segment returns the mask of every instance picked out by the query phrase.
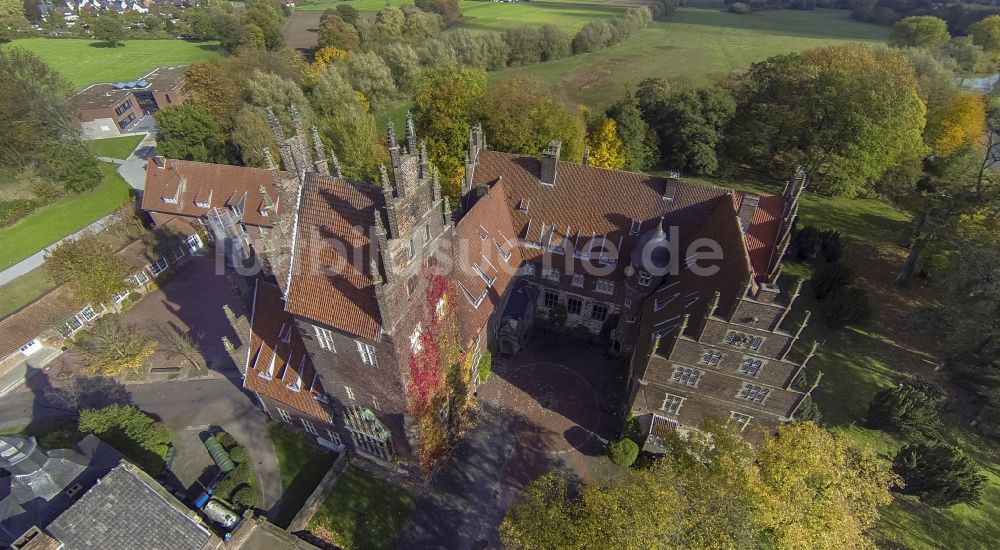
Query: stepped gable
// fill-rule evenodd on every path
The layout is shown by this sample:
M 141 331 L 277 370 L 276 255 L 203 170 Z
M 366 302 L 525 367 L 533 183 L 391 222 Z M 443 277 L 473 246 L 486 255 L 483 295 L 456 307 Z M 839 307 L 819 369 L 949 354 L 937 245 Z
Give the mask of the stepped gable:
M 376 218 L 384 207 L 384 197 L 380 189 L 370 185 L 308 172 L 303 184 L 296 223 L 292 234 L 291 283 L 287 289 L 286 311 L 369 340 L 377 340 L 382 322 L 371 272 L 373 259 L 380 278 L 384 279 L 384 269 L 376 253 L 377 245 L 372 243 Z
M 278 203 L 278 193 L 272 171 L 267 169 L 236 166 L 155 157 L 148 159 L 146 167 L 146 182 L 141 206 L 143 210 L 195 217 L 206 215 L 212 208 L 236 205 L 245 197 L 242 222 L 252 225 L 269 227 L 272 223 L 270 217 L 262 214 L 266 206 L 261 190 L 262 185 L 273 203 Z M 280 178 L 294 177 L 288 172 L 278 172 Z
M 251 332 L 244 381 L 244 387 L 311 416 L 325 423 L 332 423 L 331 412 L 316 399 L 326 394 L 308 355 L 292 316 L 284 310 L 284 303 L 280 289 L 275 284 L 257 281 L 251 317 Z
M 493 186 L 485 196 L 481 197 L 456 225 L 455 280 L 458 287 L 462 337 L 462 342 L 468 342 L 474 337 L 478 327 L 485 327 L 494 313 L 522 260 L 522 251 L 517 241 L 507 204 L 509 199 L 502 182 Z

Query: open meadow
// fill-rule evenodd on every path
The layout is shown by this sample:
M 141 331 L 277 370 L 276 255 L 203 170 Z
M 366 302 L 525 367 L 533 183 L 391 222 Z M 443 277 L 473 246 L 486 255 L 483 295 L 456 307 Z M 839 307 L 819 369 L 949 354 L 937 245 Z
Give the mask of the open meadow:
M 91 84 L 135 79 L 148 73 L 157 67 L 186 64 L 217 55 L 218 42 L 193 42 L 176 39 L 168 40 L 128 40 L 117 48 L 106 47 L 103 43 L 87 39 L 64 39 L 28 38 L 14 41 L 4 47 L 20 47 L 31 51 L 61 74 L 71 85 L 74 90 L 79 90 Z

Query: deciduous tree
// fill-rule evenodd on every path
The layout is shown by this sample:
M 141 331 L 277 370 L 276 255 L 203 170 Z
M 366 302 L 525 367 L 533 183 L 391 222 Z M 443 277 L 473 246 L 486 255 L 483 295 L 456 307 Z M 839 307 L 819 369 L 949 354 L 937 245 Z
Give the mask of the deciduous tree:
M 624 169 L 634 171 L 641 171 L 651 168 L 656 162 L 658 157 L 657 152 L 656 135 L 642 118 L 642 114 L 638 107 L 638 102 L 633 93 L 629 93 L 625 98 L 608 110 L 607 115 L 617 123 L 617 132 L 622 142 L 622 147 L 625 158 Z
M 380 56 L 374 52 L 350 52 L 344 64 L 340 65 L 342 74 L 355 90 L 362 92 L 371 103 L 378 105 L 394 99 L 399 94 L 390 69 Z
M 104 302 L 108 302 L 112 296 L 126 287 L 125 278 L 132 272 L 109 244 L 102 241 L 98 236 L 88 233 L 76 239 L 65 242 L 47 254 L 44 265 L 47 272 L 55 283 L 68 285 L 78 302 L 91 304 L 95 307 Z
M 224 160 L 223 148 L 225 137 L 215 119 L 202 107 L 192 104 L 170 106 L 157 111 L 154 117 L 158 129 L 157 140 L 157 149 L 158 153 L 169 158 L 210 162 Z
M 613 169 L 621 169 L 625 163 L 625 157 L 621 140 L 618 135 L 616 122 L 611 119 L 605 118 L 598 121 L 593 130 L 588 134 L 586 143 L 590 150 L 588 162 L 594 166 Z
M 134 327 L 121 325 L 115 316 L 105 316 L 98 320 L 88 333 L 86 338 L 80 346 L 84 356 L 84 372 L 89 375 L 107 376 L 111 377 L 126 374 L 136 374 L 144 372 L 147 367 L 146 362 L 153 354 L 158 346 L 157 342 Z
M 93 34 L 95 38 L 104 42 L 114 48 L 123 43 L 126 36 L 126 30 L 121 16 L 115 10 L 103 10 L 96 20 L 93 26 Z
M 703 174 L 712 174 L 719 168 L 718 153 L 726 126 L 735 113 L 735 103 L 732 97 L 726 90 L 713 86 L 694 89 L 682 88 L 674 91 L 659 99 L 660 88 L 651 84 L 646 93 L 649 97 L 645 101 L 651 104 L 643 115 L 657 133 L 661 159 L 666 167 Z
M 984 99 L 979 94 L 971 93 L 965 93 L 956 96 L 941 108 L 929 113 L 925 135 L 925 140 L 935 153 L 942 156 L 947 156 L 964 147 L 981 142 L 985 135 L 986 129 L 986 105 Z
M 970 36 L 975 44 L 983 48 L 986 53 L 994 55 L 1000 52 L 1000 15 L 993 15 L 982 19 L 971 25 L 968 29 L 968 36 Z
M 355 27 L 343 19 L 338 15 L 333 15 L 325 16 L 320 24 L 318 34 L 318 47 L 321 48 L 331 46 L 347 51 L 352 51 L 358 49 L 360 42 L 360 38 Z
M 896 21 L 889 36 L 889 43 L 894 46 L 901 47 L 910 47 L 936 49 L 945 44 L 950 38 L 946 21 L 935 16 L 910 16 Z

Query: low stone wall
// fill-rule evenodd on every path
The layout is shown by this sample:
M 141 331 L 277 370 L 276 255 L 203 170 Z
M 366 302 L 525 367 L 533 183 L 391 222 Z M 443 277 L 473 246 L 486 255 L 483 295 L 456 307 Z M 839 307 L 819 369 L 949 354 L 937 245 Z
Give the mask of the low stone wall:
M 339 478 L 347 468 L 350 463 L 350 453 L 346 450 L 340 454 L 309 497 L 289 524 L 287 531 L 291 533 L 296 533 L 306 529 L 308 523 L 316 512 Z

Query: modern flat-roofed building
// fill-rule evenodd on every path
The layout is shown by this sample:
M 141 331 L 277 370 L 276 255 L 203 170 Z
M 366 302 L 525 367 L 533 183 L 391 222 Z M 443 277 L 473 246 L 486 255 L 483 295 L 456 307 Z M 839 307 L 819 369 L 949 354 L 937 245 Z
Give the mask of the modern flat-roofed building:
M 74 102 L 79 111 L 84 135 L 90 137 L 106 137 L 121 133 L 127 133 L 136 127 L 144 116 L 169 106 L 183 103 L 185 98 L 182 87 L 182 83 L 185 66 L 159 68 L 133 81 L 96 84 L 89 86 L 74 96 Z

